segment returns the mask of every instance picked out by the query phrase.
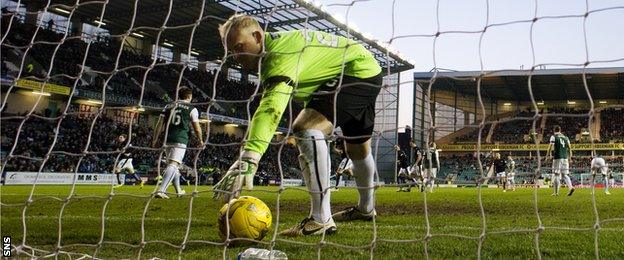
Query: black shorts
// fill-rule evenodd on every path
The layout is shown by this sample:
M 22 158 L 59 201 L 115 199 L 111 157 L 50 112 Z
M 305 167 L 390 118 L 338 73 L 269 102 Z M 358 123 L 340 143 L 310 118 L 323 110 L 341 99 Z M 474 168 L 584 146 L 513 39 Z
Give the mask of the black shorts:
M 347 143 L 363 143 L 367 141 L 373 132 L 375 116 L 375 105 L 377 97 L 380 92 L 382 83 L 382 77 L 380 73 L 379 75 L 373 77 L 364 79 L 343 75 L 342 87 L 338 93 L 334 104 L 334 100 L 336 93 L 337 86 L 340 81 L 339 77 L 330 80 L 322 84 L 320 88 L 315 92 L 309 102 L 307 103 L 306 108 L 311 108 L 317 111 L 326 117 L 330 122 L 334 123 L 334 105 L 336 109 L 335 119 L 336 125 L 340 127 Z

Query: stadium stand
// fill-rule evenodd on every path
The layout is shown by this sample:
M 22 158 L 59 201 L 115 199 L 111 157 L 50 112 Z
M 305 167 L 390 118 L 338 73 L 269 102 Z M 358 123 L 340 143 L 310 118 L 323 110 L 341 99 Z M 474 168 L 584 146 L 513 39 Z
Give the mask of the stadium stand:
M 583 132 L 587 136 L 588 119 L 587 114 L 588 110 L 564 108 L 549 108 L 545 111 L 543 110 L 539 113 L 545 115 L 537 119 L 536 124 L 536 132 L 538 136 L 542 135 L 542 143 L 547 143 L 552 133 L 554 125 L 558 125 L 562 127 L 564 134 L 570 138 L 571 142 L 589 142 L 588 138 L 583 138 Z M 492 124 L 490 123 L 485 124 L 481 136 L 482 143 L 504 143 L 508 144 L 529 143 L 533 141 L 529 138 L 532 128 L 533 120 L 521 119 L 517 119 L 518 117 L 529 118 L 534 116 L 534 112 L 526 111 L 522 111 L 513 115 L 514 120 L 508 121 L 502 120 L 494 125 L 491 135 L 491 140 L 486 140 Z M 604 135 L 608 139 L 602 138 L 602 142 L 608 142 L 612 137 L 621 136 L 622 116 L 621 110 L 608 109 L 603 112 L 602 120 L 614 123 L 604 124 L 601 125 L 601 136 Z M 478 128 L 465 135 L 455 138 L 455 143 L 473 143 L 477 141 Z M 558 116 L 553 114 L 571 114 L 577 116 Z
M 512 121 L 501 122 L 497 123 L 492 134 L 492 138 L 491 142 L 496 143 L 526 143 L 531 141 L 529 140 L 524 140 L 523 136 L 529 134 L 532 127 L 533 121 L 531 120 L 516 119 Z M 518 113 L 513 117 L 532 117 L 535 113 L 528 111 L 523 111 Z M 539 126 L 540 118 L 536 123 L 536 128 L 540 127 Z
M 546 118 L 546 122 L 545 126 L 543 130 L 542 142 L 547 143 L 550 137 L 553 133 L 554 126 L 557 125 L 561 126 L 563 134 L 569 137 L 572 143 L 582 140 L 576 136 L 581 134 L 582 130 L 588 127 L 588 115 L 587 117 L 588 110 L 584 109 L 558 108 L 548 108 L 548 115 L 544 118 Z M 552 114 L 565 114 L 568 116 L 563 116 L 549 115 Z
M 87 135 L 94 120 L 70 116 L 65 118 L 62 122 L 57 142 L 50 160 L 44 167 L 43 172 L 73 172 L 79 158 L 79 153 L 84 150 L 87 143 Z M 128 133 L 128 125 L 120 123 L 105 117 L 100 117 L 94 127 L 92 135 L 99 137 L 90 139 L 88 150 L 92 153 L 87 155 L 81 162 L 78 171 L 84 173 L 111 172 L 117 154 L 93 154 L 93 153 L 117 151 L 112 143 L 118 134 Z M 53 130 L 57 122 L 36 118 L 29 120 L 22 126 L 16 148 L 15 154 L 32 157 L 43 158 L 54 138 Z M 238 155 L 241 139 L 224 133 L 211 133 L 209 141 L 213 145 L 209 145 L 200 153 L 197 168 L 215 167 L 226 171 L 233 158 Z M 277 160 L 279 145 L 272 145 L 265 155 L 267 159 L 262 161 L 259 166 L 259 171 L 267 172 L 269 178 L 279 179 L 279 173 Z M 133 159 L 136 165 L 144 165 L 152 175 L 156 175 L 153 168 L 160 154 L 139 148 L 128 148 L 133 154 Z M 281 160 L 284 174 L 289 177 L 298 173 L 292 169 L 297 167 L 297 152 L 295 148 L 285 145 L 282 151 Z M 132 147 L 148 147 L 152 137 L 153 129 L 144 125 L 135 124 L 133 128 Z M 37 160 L 26 160 L 17 156 L 9 160 L 5 171 L 38 171 L 40 166 Z M 16 135 L 19 125 L 19 121 L 10 121 L 3 124 L 2 141 L 2 150 L 6 151 L 10 149 L 16 139 Z M 186 164 L 192 165 L 196 150 L 187 154 L 185 160 Z
M 182 72 L 182 85 L 191 86 L 196 102 L 206 102 L 212 99 L 213 90 L 217 90 L 214 99 L 240 102 L 224 102 L 211 107 L 209 112 L 243 119 L 247 119 L 247 100 L 254 94 L 255 83 L 231 79 L 224 73 L 217 74 L 217 70 L 203 71 L 189 67 L 182 71 L 182 64 L 167 62 L 125 49 L 121 51 L 117 73 L 113 73 L 120 45 L 106 37 L 91 39 L 84 75 L 77 83 L 77 90 L 101 92 L 106 83 L 106 91 L 136 100 L 141 96 L 142 81 L 146 78 L 143 98 L 163 106 L 175 97 L 175 90 Z M 55 148 L 43 172 L 73 172 L 82 151 L 93 152 L 113 151 L 111 143 L 117 135 L 128 132 L 128 125 L 105 117 L 99 117 L 91 134 L 99 138 L 91 138 L 87 149 L 87 136 L 93 122 L 90 118 L 71 115 L 63 119 Z M 34 44 L 27 56 L 25 67 L 32 65 L 32 69 L 23 69 L 21 78 L 26 77 L 43 81 L 49 75 L 49 82 L 72 87 L 80 70 L 87 43 L 79 37 L 68 37 L 60 46 L 54 57 L 53 71 L 47 75 L 56 44 Z M 2 44 L 2 75 L 15 78 L 19 72 L 19 58 L 23 56 L 33 34 L 38 29 L 36 42 L 59 42 L 64 36 L 49 27 L 39 27 L 15 21 L 8 36 L 7 45 Z M 31 116 L 22 127 L 15 154 L 39 158 L 44 157 L 53 140 L 56 122 Z M 225 171 L 239 150 L 241 139 L 224 133 L 211 133 L 209 142 L 220 146 L 208 145 L 198 160 L 198 169 L 210 167 Z M 97 172 L 111 172 L 116 154 L 91 154 L 82 159 L 78 171 L 86 173 Z M 264 172 L 266 178 L 279 179 L 277 158 L 279 146 L 275 145 L 270 147 L 259 167 L 259 172 Z M 297 151 L 294 147 L 285 146 L 280 157 L 286 179 L 298 174 Z M 137 147 L 148 147 L 154 130 L 144 122 L 133 125 L 132 146 Z M 144 149 L 131 148 L 136 165 L 143 165 L 146 170 L 155 176 L 155 163 L 159 155 Z M 15 141 L 21 119 L 3 121 L 2 150 L 8 152 Z M 39 161 L 29 160 L 17 156 L 9 160 L 5 171 L 39 171 Z M 185 160 L 190 164 L 195 153 L 189 152 Z M 294 115 L 302 107 L 297 103 L 293 103 Z M 9 114 L 2 111 L 2 117 L 18 116 L 21 114 Z M 250 108 L 253 113 L 258 103 L 256 98 Z M 199 105 L 200 111 L 207 111 L 207 105 Z M 51 111 L 47 111 L 39 116 L 49 117 Z M 154 61 L 153 69 L 145 73 Z M 289 118 L 285 117 L 282 121 L 283 126 Z M 73 105 L 72 110 L 77 111 L 77 107 Z M 3 31 L 7 23 L 3 23 Z
M 601 127 L 600 131 L 601 141 L 606 142 L 614 141 L 617 142 L 624 142 L 624 109 L 618 109 L 612 108 L 610 109 L 606 109 L 601 111 Z
M 479 132 L 479 128 L 477 126 L 476 128 L 465 135 L 457 137 L 454 142 L 461 143 L 474 143 L 478 141 L 477 137 Z M 484 143 L 489 132 L 491 127 L 491 123 L 486 123 L 483 128 L 481 132 L 481 141 Z
M 129 48 L 124 48 L 121 52 L 117 69 L 118 73 L 113 73 L 118 52 L 121 46 L 119 42 L 112 41 L 108 38 L 102 37 L 91 41 L 86 61 L 84 74 L 77 85 L 77 90 L 88 90 L 101 92 L 108 77 L 112 75 L 106 86 L 107 92 L 137 99 L 141 96 L 141 89 L 145 78 L 145 92 L 143 98 L 150 101 L 161 104 L 171 101 L 175 95 L 175 88 L 182 73 L 181 85 L 190 86 L 196 98 L 201 98 L 203 102 L 210 100 L 214 89 L 216 93 L 215 100 L 241 101 L 233 103 L 222 104 L 211 108 L 220 114 L 241 118 L 247 118 L 246 102 L 253 94 L 256 87 L 254 82 L 243 82 L 228 78 L 224 72 L 216 76 L 218 70 L 200 71 L 196 68 L 187 67 L 182 71 L 183 66 L 179 63 L 167 62 L 161 59 L 154 60 L 149 56 L 135 52 Z M 72 87 L 79 72 L 88 43 L 78 37 L 66 39 L 60 46 L 54 58 L 53 70 L 50 74 L 50 82 Z M 19 62 L 18 58 L 25 54 L 21 51 L 29 45 L 30 39 L 37 28 L 31 25 L 22 23 L 14 23 L 9 34 L 8 43 L 14 48 L 3 47 L 2 53 L 14 53 L 7 58 L 3 56 L 2 67 L 6 74 L 16 77 L 19 70 Z M 32 57 L 25 66 L 33 65 L 32 71 L 27 69 L 23 70 L 21 77 L 29 77 L 39 80 L 45 79 L 56 44 L 35 44 L 28 55 Z M 63 34 L 47 28 L 39 27 L 35 41 L 44 42 L 57 42 L 63 39 Z M 251 112 L 257 105 L 257 98 L 255 102 L 251 102 Z M 295 103 L 293 109 L 296 113 L 301 107 Z M 216 77 L 216 89 L 212 87 Z M 153 62 L 153 69 L 147 72 Z M 14 66 L 7 66 L 10 62 Z

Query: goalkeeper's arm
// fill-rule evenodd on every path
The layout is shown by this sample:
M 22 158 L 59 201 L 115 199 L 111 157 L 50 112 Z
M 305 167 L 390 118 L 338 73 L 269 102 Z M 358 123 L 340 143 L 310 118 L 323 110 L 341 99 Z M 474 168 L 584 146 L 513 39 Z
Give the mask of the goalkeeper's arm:
M 243 184 L 249 189 L 253 189 L 253 177 L 257 169 L 258 163 L 273 137 L 281 117 L 289 102 L 291 93 L 293 88 L 284 82 L 280 82 L 267 89 L 264 93 L 259 106 L 255 112 L 250 124 L 247 140 L 240 155 L 238 160 L 234 162 L 224 177 L 214 187 L 215 193 L 213 198 L 220 198 L 225 190 L 228 193 L 222 199 L 226 202 L 233 197 L 238 197 Z
M 293 88 L 284 81 L 275 83 L 265 91 L 259 105 L 252 118 L 248 135 L 247 136 L 247 140 L 244 146 L 244 151 L 252 151 L 262 155 L 266 150 L 277 128 L 283 114 L 283 113 L 288 105 Z

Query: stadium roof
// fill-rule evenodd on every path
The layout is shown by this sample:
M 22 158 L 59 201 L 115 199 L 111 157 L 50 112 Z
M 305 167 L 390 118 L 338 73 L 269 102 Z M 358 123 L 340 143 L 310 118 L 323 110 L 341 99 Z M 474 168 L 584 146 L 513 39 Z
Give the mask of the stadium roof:
M 482 74 L 478 71 L 466 71 L 438 72 L 431 91 L 437 90 L 448 91 L 471 96 L 475 96 L 477 91 L 477 79 L 482 75 L 481 91 L 482 97 L 497 100 L 527 102 L 531 100 L 528 85 L 529 75 L 532 75 L 531 83 L 535 101 L 580 100 L 588 99 L 583 81 L 583 72 L 586 76 L 588 89 L 594 99 L 624 99 L 624 67 L 606 68 L 566 69 L 546 69 L 530 71 L 524 70 L 510 71 L 486 71 Z M 430 80 L 434 76 L 434 72 L 416 72 L 413 80 L 426 88 Z
M 137 33 L 155 43 L 159 32 L 163 31 L 158 44 L 166 42 L 185 53 L 191 39 L 191 32 L 202 10 L 203 14 L 194 34 L 192 45 L 193 51 L 199 53 L 201 60 L 220 60 L 223 56 L 223 50 L 216 27 L 235 12 L 253 15 L 260 18 L 261 23 L 268 24 L 268 31 L 293 30 L 305 28 L 324 31 L 344 36 L 351 36 L 356 39 L 372 52 L 383 67 L 389 66 L 393 73 L 410 69 L 414 67 L 400 55 L 389 50 L 376 41 L 370 39 L 363 34 L 352 29 L 324 11 L 324 7 L 306 0 L 245 1 L 233 0 L 156 0 L 147 1 L 110 0 L 106 6 L 104 14 L 102 27 L 110 31 L 112 35 L 121 35 L 129 29 L 134 15 L 134 5 L 137 4 L 136 15 L 133 26 L 133 33 Z M 95 25 L 95 19 L 101 17 L 103 1 L 82 1 L 74 10 L 74 19 Z M 51 3 L 49 11 L 59 15 L 68 16 L 67 11 L 71 11 L 75 1 L 65 0 L 56 0 Z M 44 1 L 27 0 L 25 4 L 45 5 Z M 164 23 L 167 28 L 162 29 Z

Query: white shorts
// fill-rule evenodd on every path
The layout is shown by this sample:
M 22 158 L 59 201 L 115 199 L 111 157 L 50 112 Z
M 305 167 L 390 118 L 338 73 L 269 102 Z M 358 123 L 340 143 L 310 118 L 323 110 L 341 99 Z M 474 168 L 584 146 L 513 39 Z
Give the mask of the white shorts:
M 406 177 L 408 176 L 408 172 L 407 169 L 403 168 L 400 168 L 398 176 Z
M 592 173 L 595 173 L 596 171 L 600 171 L 601 174 L 606 176 L 608 173 L 608 167 L 604 159 L 602 158 L 594 158 L 593 160 L 592 158 L 591 165 Z
M 130 159 L 119 159 L 119 160 L 115 168 L 115 173 L 118 173 L 124 170 L 126 170 L 131 173 L 134 173 L 135 171 L 133 167 L 132 160 L 132 158 L 128 158 Z
M 433 179 L 437 178 L 437 168 L 429 168 L 431 169 L 426 169 L 425 172 L 425 177 L 429 178 L 433 178 Z
M 177 143 L 173 143 L 171 144 L 167 144 L 170 146 L 168 150 L 167 160 L 169 160 L 177 162 L 182 165 L 185 154 L 186 148 L 187 147 L 185 144 Z
M 510 172 L 505 176 L 507 176 L 507 180 L 512 180 L 513 182 L 515 175 L 515 173 L 514 172 Z
M 498 172 L 500 173 L 496 173 L 496 177 L 500 179 L 504 178 L 506 177 L 506 173 L 504 172 Z
M 554 174 L 561 174 L 568 175 L 569 173 L 569 166 L 568 159 L 553 159 L 552 170 Z

